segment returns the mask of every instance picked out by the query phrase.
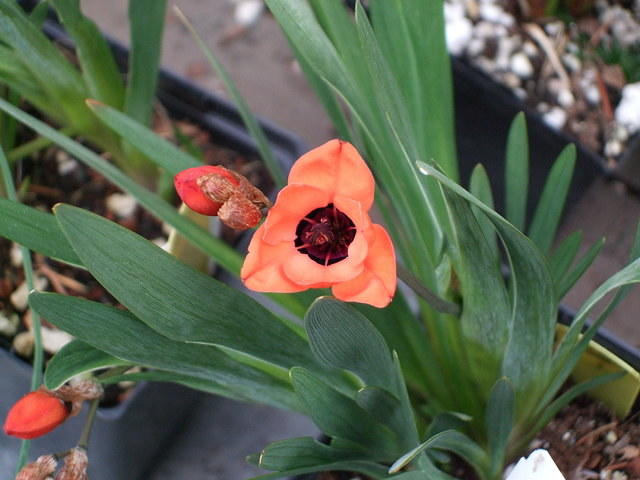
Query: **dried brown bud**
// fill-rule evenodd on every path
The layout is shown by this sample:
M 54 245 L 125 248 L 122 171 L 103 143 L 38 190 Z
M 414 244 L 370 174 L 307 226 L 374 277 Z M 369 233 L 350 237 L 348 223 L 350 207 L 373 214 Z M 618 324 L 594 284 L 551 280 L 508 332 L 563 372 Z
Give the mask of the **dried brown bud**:
M 63 467 L 60 470 L 55 477 L 55 480 L 88 480 L 87 470 L 88 464 L 88 457 L 86 452 L 87 451 L 80 447 L 75 447 L 69 451 L 65 458 Z
M 28 464 L 20 470 L 16 477 L 16 480 L 44 480 L 55 472 L 57 466 L 57 462 L 53 455 L 44 455 L 37 458 L 35 461 Z
M 69 385 L 64 385 L 52 392 L 56 396 L 65 402 L 72 404 L 71 416 L 74 416 L 78 414 L 84 401 L 97 399 L 102 396 L 104 389 L 99 383 L 89 380 L 81 380 Z

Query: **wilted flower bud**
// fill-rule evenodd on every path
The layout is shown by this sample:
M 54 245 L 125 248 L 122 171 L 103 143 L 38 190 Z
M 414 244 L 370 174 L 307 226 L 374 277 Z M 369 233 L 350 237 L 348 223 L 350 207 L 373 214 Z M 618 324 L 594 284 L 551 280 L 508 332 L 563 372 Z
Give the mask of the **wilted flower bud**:
M 43 435 L 54 429 L 68 418 L 70 410 L 66 403 L 53 393 L 43 389 L 29 393 L 16 402 L 7 415 L 3 428 L 5 433 L 9 435 L 24 439 L 32 439 Z
M 87 470 L 88 464 L 88 459 L 86 450 L 80 447 L 72 448 L 65 458 L 63 466 L 57 474 L 54 480 L 88 480 Z
M 101 397 L 104 391 L 103 387 L 99 383 L 89 380 L 80 380 L 70 385 L 64 385 L 51 393 L 65 402 L 71 404 L 71 411 L 70 416 L 74 416 L 78 414 L 84 401 L 97 399 Z
M 249 182 L 244 176 L 220 166 L 212 166 L 208 165 L 185 170 L 176 175 L 174 182 L 178 194 L 184 203 L 190 208 L 200 214 L 211 216 L 218 215 L 221 221 L 231 228 L 238 230 L 242 230 L 256 226 L 262 218 L 262 209 L 271 205 L 263 193 Z
M 17 475 L 15 480 L 44 480 L 55 472 L 57 466 L 57 462 L 53 455 L 44 455 L 39 457 L 33 462 L 30 463 L 23 467 Z

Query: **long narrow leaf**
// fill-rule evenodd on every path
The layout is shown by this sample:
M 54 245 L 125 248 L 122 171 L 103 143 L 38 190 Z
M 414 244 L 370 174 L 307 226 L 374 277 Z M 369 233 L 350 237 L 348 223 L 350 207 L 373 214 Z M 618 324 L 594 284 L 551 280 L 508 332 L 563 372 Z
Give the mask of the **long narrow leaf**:
M 67 32 L 74 41 L 77 54 L 90 95 L 94 98 L 120 109 L 123 105 L 125 92 L 121 76 L 110 48 L 95 23 L 82 14 L 79 0 L 48 0 L 55 8 Z
M 505 176 L 505 217 L 519 230 L 524 231 L 526 219 L 526 213 L 528 189 L 529 171 L 529 151 L 526 122 L 524 113 L 520 112 L 514 119 L 510 127 L 507 143 L 506 153 Z
M 562 299 L 566 294 L 576 283 L 580 279 L 584 273 L 591 265 L 598 255 L 605 244 L 605 239 L 602 238 L 591 246 L 587 251 L 578 261 L 574 268 L 565 275 L 559 282 L 557 286 L 557 298 Z
M 200 49 L 212 67 L 221 79 L 234 102 L 249 132 L 255 140 L 261 156 L 277 188 L 283 188 L 286 184 L 286 176 L 282 167 L 278 162 L 269 144 L 265 134 L 240 92 L 222 64 L 205 43 L 200 36 L 180 10 L 175 9 L 178 16 L 189 30 Z
M 79 298 L 50 293 L 34 293 L 29 296 L 30 305 L 35 310 L 44 314 L 49 321 L 95 348 L 128 363 L 179 373 L 218 384 L 228 392 L 233 392 L 236 399 L 258 401 L 283 408 L 300 409 L 288 384 L 256 369 L 233 360 L 216 347 L 171 340 L 151 329 L 130 313 L 117 308 Z
M 551 246 L 559 223 L 569 189 L 575 164 L 576 154 L 575 145 L 571 144 L 562 151 L 551 170 L 545 185 L 528 232 L 529 236 L 543 252 L 547 252 Z
M 131 50 L 129 60 L 129 67 L 124 110 L 126 114 L 144 125 L 148 125 L 151 119 L 151 115 L 156 88 L 160 58 L 166 6 L 166 0 L 131 0 L 129 4 L 128 12 L 130 27 Z

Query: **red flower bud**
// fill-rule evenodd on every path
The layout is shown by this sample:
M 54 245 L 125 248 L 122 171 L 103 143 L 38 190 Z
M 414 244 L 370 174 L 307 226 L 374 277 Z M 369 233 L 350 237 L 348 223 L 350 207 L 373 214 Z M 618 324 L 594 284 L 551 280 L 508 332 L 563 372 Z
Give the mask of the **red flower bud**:
M 262 209 L 270 206 L 270 202 L 261 191 L 254 186 L 244 176 L 220 166 L 203 166 L 187 169 L 175 175 L 174 184 L 177 192 L 183 202 L 194 211 L 201 214 L 211 216 L 218 215 L 221 221 L 231 228 L 239 230 L 255 227 L 262 218 Z
M 66 404 L 55 395 L 45 390 L 39 390 L 29 393 L 23 397 L 12 407 L 7 416 L 3 427 L 5 434 L 24 439 L 32 439 L 43 435 L 51 431 L 66 420 L 69 415 L 70 411 Z

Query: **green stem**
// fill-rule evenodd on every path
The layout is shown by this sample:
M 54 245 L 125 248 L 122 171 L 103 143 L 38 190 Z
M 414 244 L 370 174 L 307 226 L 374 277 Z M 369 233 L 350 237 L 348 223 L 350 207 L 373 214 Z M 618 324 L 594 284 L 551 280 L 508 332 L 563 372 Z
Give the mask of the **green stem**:
M 34 352 L 31 391 L 36 390 L 40 385 L 42 381 L 43 359 L 43 353 L 41 331 L 41 323 L 39 315 L 34 311 L 32 311 L 32 329 L 34 337 Z M 10 200 L 17 202 L 17 196 L 10 167 L 7 159 L 1 147 L 0 149 L 0 177 L 2 177 L 7 195 Z M 23 265 L 27 286 L 30 291 L 34 289 L 34 278 L 30 252 L 26 247 L 21 246 L 21 250 L 23 259 Z M 29 445 L 28 441 L 23 441 L 21 448 L 18 465 L 18 471 L 25 465 L 29 451 Z
M 51 140 L 45 137 L 39 136 L 38 137 L 15 148 L 8 153 L 7 157 L 10 164 L 12 164 L 21 159 L 48 147 L 54 143 Z M 77 133 L 77 129 L 71 126 L 67 126 L 59 130 L 59 132 L 67 136 L 71 136 Z
M 87 416 L 78 444 L 79 447 L 87 451 L 90 436 L 99 404 L 101 398 L 97 398 L 91 401 L 89 409 Z
M 412 289 L 415 293 L 426 301 L 432 307 L 439 312 L 458 316 L 461 312 L 460 306 L 452 302 L 443 299 L 426 287 L 409 271 L 398 264 L 397 269 L 398 277 Z

